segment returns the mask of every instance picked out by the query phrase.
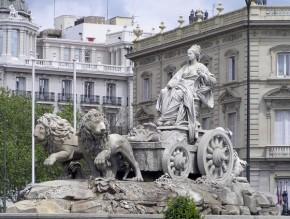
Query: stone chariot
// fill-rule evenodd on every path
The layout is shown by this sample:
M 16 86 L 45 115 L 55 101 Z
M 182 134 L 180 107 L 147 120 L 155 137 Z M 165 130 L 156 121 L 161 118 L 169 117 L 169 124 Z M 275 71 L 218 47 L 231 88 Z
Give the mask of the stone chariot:
M 222 128 L 218 128 L 210 130 L 204 130 L 200 129 L 196 130 L 197 138 L 193 145 L 188 142 L 188 128 L 184 127 L 177 127 L 169 126 L 167 127 L 158 127 L 160 140 L 156 142 L 143 142 L 131 140 L 131 143 L 135 157 L 140 167 L 141 171 L 146 171 L 150 172 L 155 171 L 162 171 L 168 174 L 171 178 L 178 179 L 188 178 L 189 174 L 204 175 L 211 181 L 222 183 L 232 179 L 235 160 L 235 154 L 232 143 L 230 139 L 230 132 L 229 132 Z

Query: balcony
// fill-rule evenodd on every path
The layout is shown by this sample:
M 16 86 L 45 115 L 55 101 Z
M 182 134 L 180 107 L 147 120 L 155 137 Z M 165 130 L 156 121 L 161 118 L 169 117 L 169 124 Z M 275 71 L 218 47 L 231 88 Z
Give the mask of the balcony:
M 266 158 L 271 159 L 285 159 L 289 160 L 290 154 L 290 145 L 269 145 L 271 146 L 266 146 L 265 151 Z
M 55 93 L 53 92 L 35 92 L 35 99 L 36 101 L 49 102 L 54 102 L 55 100 Z
M 107 96 L 103 96 L 103 105 L 110 105 L 117 106 L 121 106 L 122 102 L 122 98 L 120 97 Z
M 85 95 L 81 95 L 81 104 L 100 104 L 100 96 L 92 95 L 89 96 Z
M 76 65 L 76 70 L 79 71 L 90 71 L 97 72 L 95 71 L 110 73 L 126 74 L 133 73 L 133 71 L 131 66 L 127 66 L 109 65 L 98 63 L 85 63 L 77 62 Z M 56 61 L 41 59 L 35 59 L 35 64 L 37 68 L 49 69 L 55 69 L 67 71 L 73 71 L 73 62 L 65 61 Z M 32 60 L 30 59 L 26 59 L 25 61 L 25 65 L 31 66 L 32 64 Z
M 31 91 L 16 90 L 13 90 L 12 93 L 12 95 L 21 96 L 29 98 L 31 98 Z
M 60 93 L 58 93 L 58 102 L 63 103 L 68 103 L 73 101 L 73 94 L 69 93 L 64 93 L 66 94 Z

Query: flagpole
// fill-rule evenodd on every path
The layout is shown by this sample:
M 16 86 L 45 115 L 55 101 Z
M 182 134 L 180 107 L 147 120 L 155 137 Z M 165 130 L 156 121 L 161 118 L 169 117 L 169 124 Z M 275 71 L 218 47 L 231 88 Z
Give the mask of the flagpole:
M 34 136 L 35 118 L 35 58 L 31 56 L 32 66 L 32 179 L 31 183 L 34 184 L 35 184 L 35 140 Z
M 77 120 L 76 115 L 76 107 L 77 101 L 76 97 L 77 99 L 76 90 L 76 59 L 73 59 L 73 115 L 74 129 L 76 132 L 77 123 L 76 125 L 77 121 L 75 120 Z

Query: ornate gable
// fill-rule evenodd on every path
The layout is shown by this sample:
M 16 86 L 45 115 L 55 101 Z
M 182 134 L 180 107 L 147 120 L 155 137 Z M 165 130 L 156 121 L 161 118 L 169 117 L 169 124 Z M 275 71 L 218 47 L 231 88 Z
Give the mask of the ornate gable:
M 290 107 L 290 87 L 285 86 L 281 86 L 280 88 L 273 89 L 269 91 L 265 94 L 263 98 L 266 104 L 267 108 L 267 110 L 270 110 L 272 108 L 286 107 Z
M 290 100 L 290 87 L 284 86 L 280 86 L 282 87 L 271 90 L 264 95 L 264 100 L 267 101 L 272 100 L 270 101 L 275 100 Z
M 237 97 L 239 96 L 235 94 L 234 91 L 231 90 L 227 88 L 224 93 L 220 96 L 218 102 L 221 104 L 227 104 L 232 103 L 241 102 L 241 97 Z

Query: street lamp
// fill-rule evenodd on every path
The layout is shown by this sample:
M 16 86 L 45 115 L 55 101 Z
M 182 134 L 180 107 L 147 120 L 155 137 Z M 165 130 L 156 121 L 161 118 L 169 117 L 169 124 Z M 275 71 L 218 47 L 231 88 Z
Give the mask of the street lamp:
M 247 141 L 246 154 L 246 159 L 248 166 L 247 164 L 246 174 L 248 182 L 250 182 L 250 9 L 252 1 L 250 0 L 245 0 L 245 1 L 247 8 L 247 120 L 247 125 L 246 130 L 247 128 L 247 132 L 246 139 L 247 137 L 246 143 Z

